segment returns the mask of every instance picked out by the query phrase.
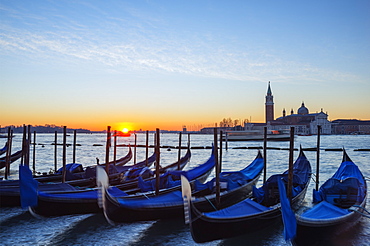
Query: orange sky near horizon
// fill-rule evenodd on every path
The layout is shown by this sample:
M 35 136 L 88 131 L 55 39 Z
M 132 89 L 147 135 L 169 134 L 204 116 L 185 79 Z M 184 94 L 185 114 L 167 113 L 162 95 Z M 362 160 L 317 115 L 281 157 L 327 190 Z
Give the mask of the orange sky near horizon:
M 119 121 L 116 116 L 93 117 L 87 118 L 82 117 L 61 115 L 58 117 L 42 114 L 18 115 L 14 115 L 14 117 L 8 117 L 0 120 L 1 127 L 5 127 L 11 125 L 17 126 L 25 124 L 28 125 L 46 125 L 67 126 L 68 128 L 79 129 L 79 128 L 92 130 L 93 131 L 102 131 L 107 129 L 107 126 L 111 126 L 111 130 L 121 130 L 126 127 L 130 130 L 147 130 L 152 131 L 158 128 L 162 130 L 169 130 L 180 131 L 185 125 L 188 131 L 198 130 L 204 127 L 212 127 L 219 123 L 223 118 L 240 119 L 240 120 L 249 119 L 256 123 L 264 122 L 264 104 L 262 107 L 258 107 L 263 111 L 258 113 L 258 118 L 253 116 L 247 117 L 240 117 L 227 115 L 214 117 L 210 115 L 209 117 L 196 117 L 198 120 L 176 118 L 176 114 L 173 118 L 150 115 L 147 119 L 139 117 L 137 121 Z M 351 116 L 347 117 L 339 112 L 335 114 L 328 113 L 329 115 L 328 120 L 343 119 L 352 119 L 369 120 L 370 118 L 366 110 L 359 109 L 357 110 L 353 110 Z M 275 106 L 275 118 L 281 117 L 281 112 L 276 109 L 276 103 Z M 287 114 L 290 114 L 290 109 L 286 107 Z M 318 110 L 310 110 L 311 113 L 319 111 Z M 292 109 L 296 112 L 298 107 Z M 133 115 L 130 119 L 136 119 Z
M 194 108 L 186 105 L 180 106 L 169 106 L 164 110 L 164 105 L 160 105 L 161 110 L 152 110 L 156 107 L 148 108 L 143 107 L 138 114 L 134 109 L 120 110 L 121 106 L 104 109 L 98 109 L 84 105 L 79 108 L 59 108 L 53 111 L 47 111 L 40 107 L 35 110 L 21 110 L 21 105 L 14 105 L 15 110 L 1 110 L 6 117 L 0 117 L 0 123 L 1 127 L 12 125 L 18 126 L 23 124 L 30 125 L 49 125 L 64 126 L 75 129 L 88 129 L 94 131 L 102 131 L 107 129 L 110 125 L 112 130 L 120 130 L 124 128 L 131 130 L 148 130 L 152 131 L 158 128 L 162 130 L 171 130 L 180 131 L 185 125 L 188 131 L 194 131 L 199 130 L 204 127 L 212 127 L 219 124 L 224 118 L 228 118 L 242 120 L 247 119 L 257 123 L 265 122 L 264 116 L 265 104 L 265 97 L 267 89 L 267 82 L 261 88 L 257 96 L 258 100 L 246 105 L 238 105 L 231 107 L 227 104 L 219 104 L 215 106 L 210 103 L 202 105 L 198 108 Z M 329 99 L 315 100 L 311 99 L 305 101 L 305 105 L 311 113 L 319 112 L 321 109 L 329 115 L 328 120 L 343 119 L 351 119 L 370 120 L 370 111 L 368 108 L 367 98 L 363 96 L 359 96 L 355 104 L 339 102 L 332 104 Z M 282 89 L 280 83 L 272 83 L 271 86 L 274 99 L 274 103 L 275 118 L 282 116 L 282 109 L 285 108 L 288 115 L 292 109 L 296 112 L 303 100 L 293 92 L 290 93 L 295 96 L 293 105 L 289 105 L 285 102 L 287 93 Z

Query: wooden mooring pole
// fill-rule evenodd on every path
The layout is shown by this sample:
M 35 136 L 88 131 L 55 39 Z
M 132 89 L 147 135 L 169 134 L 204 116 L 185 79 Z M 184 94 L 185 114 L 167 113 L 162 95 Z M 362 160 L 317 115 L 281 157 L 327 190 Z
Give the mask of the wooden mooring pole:
M 219 205 L 220 201 L 220 176 L 219 169 L 218 144 L 218 134 L 216 126 L 214 129 L 214 147 L 215 165 L 216 183 L 216 207 Z
M 36 174 L 35 159 L 36 161 L 36 131 L 34 131 L 33 146 L 33 174 Z
M 138 134 L 134 133 L 134 164 L 136 164 L 136 156 L 137 152 L 136 154 L 137 150 L 137 135 Z
M 108 126 L 107 129 L 107 133 L 106 148 L 105 165 L 105 170 L 108 176 L 109 176 L 109 153 L 111 142 L 111 126 Z
M 31 137 L 31 125 L 28 125 L 27 144 L 27 163 L 28 167 L 30 163 L 30 153 Z
M 290 132 L 290 139 L 289 158 L 289 167 L 288 176 L 287 195 L 287 196 L 290 202 L 292 198 L 293 177 L 293 165 L 294 147 L 294 127 L 291 127 Z
M 26 165 L 26 127 L 27 126 L 23 125 L 23 131 L 22 146 L 22 150 L 21 165 Z
M 158 128 L 156 130 L 156 142 L 155 146 L 156 158 L 156 187 L 155 194 L 157 195 L 159 194 L 160 182 L 160 171 L 159 173 L 160 165 L 160 136 L 159 132 L 160 132 Z
M 266 181 L 267 175 L 267 127 L 264 127 L 264 145 L 263 150 L 264 166 L 264 170 L 263 183 L 267 182 Z
M 148 147 L 149 143 L 149 132 L 147 129 L 146 134 L 146 160 L 145 158 L 146 162 L 146 166 L 148 166 L 148 151 L 149 145 Z
M 66 144 L 67 146 L 66 139 L 67 134 L 66 131 L 66 126 L 64 126 L 63 129 L 63 156 L 62 160 L 63 166 L 62 178 L 62 182 L 65 183 L 66 179 Z
M 10 174 L 10 157 L 11 153 L 12 137 L 12 132 L 11 127 L 8 127 L 8 131 L 7 144 L 6 156 L 5 171 L 5 179 L 8 179 L 8 175 Z
M 222 168 L 222 155 L 223 139 L 223 131 L 220 131 L 220 136 L 219 140 L 220 142 L 219 153 L 218 170 L 219 175 L 218 176 L 218 185 L 217 192 L 218 194 L 216 200 L 217 198 L 217 205 L 219 206 L 221 202 L 220 199 L 221 188 L 220 179 L 220 175 Z
M 114 167 L 116 164 L 116 158 L 117 152 L 116 154 L 117 150 L 117 132 L 115 129 L 114 134 L 114 157 L 113 162 L 114 160 Z
M 317 148 L 316 165 L 316 188 L 317 192 L 319 188 L 319 174 L 320 152 L 320 141 L 321 129 L 321 125 L 318 125 L 317 128 Z
M 180 165 L 181 153 L 182 139 L 182 134 L 180 131 L 179 136 L 179 141 L 178 156 L 178 170 L 180 170 Z
M 228 150 L 228 132 L 226 132 L 225 135 L 225 148 L 227 152 Z
M 58 171 L 57 170 L 57 131 L 55 131 L 54 144 L 55 142 L 54 149 L 54 172 Z
M 74 130 L 73 146 L 73 163 L 76 163 L 76 130 Z

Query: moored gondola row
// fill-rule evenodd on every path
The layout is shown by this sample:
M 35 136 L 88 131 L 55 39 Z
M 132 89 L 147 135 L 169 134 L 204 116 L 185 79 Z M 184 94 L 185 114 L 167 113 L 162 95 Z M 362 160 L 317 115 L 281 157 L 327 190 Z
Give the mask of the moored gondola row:
M 109 185 L 105 189 L 95 188 L 86 189 L 77 188 L 67 181 L 64 186 L 72 186 L 70 190 L 64 188 L 42 188 L 43 184 L 38 184 L 36 195 L 37 204 L 27 204 L 33 214 L 45 216 L 57 216 L 69 214 L 94 213 L 103 213 L 111 224 L 138 221 L 176 219 L 183 220 L 185 210 L 189 212 L 190 232 L 195 242 L 205 242 L 248 234 L 275 224 L 270 221 L 278 221 L 282 218 L 284 209 L 281 200 L 285 192 L 282 193 L 281 180 L 285 189 L 289 187 L 289 171 L 276 175 L 271 176 L 260 188 L 256 188 L 263 169 L 263 157 L 258 149 L 257 157 L 243 169 L 239 171 L 220 173 L 220 202 L 217 201 L 217 183 L 216 178 L 206 181 L 210 171 L 214 169 L 218 160 L 215 151 L 221 149 L 216 147 L 212 151 L 208 160 L 194 168 L 187 171 L 178 170 L 169 172 L 162 170 L 159 180 L 159 193 L 155 192 L 157 181 L 154 174 L 155 170 L 151 170 L 149 166 L 138 168 L 131 166 L 114 179 L 108 175 Z M 334 235 L 338 227 L 342 229 L 357 221 L 361 217 L 360 213 L 365 213 L 367 189 L 366 182 L 359 170 L 342 149 L 344 156 L 341 166 L 333 177 L 337 181 L 329 180 L 315 193 L 317 205 L 296 215 L 293 223 L 282 220 L 287 230 L 294 230 L 294 223 L 297 228 L 296 235 L 291 237 L 292 243 L 296 245 L 303 245 L 307 242 L 306 238 L 312 239 L 312 235 L 318 235 L 328 237 Z M 312 172 L 310 164 L 304 153 L 304 148 L 300 148 L 299 156 L 293 166 L 291 182 L 291 200 L 290 204 L 295 212 L 299 209 L 301 204 L 305 197 Z M 189 199 L 184 210 L 183 195 L 179 183 L 181 175 L 185 177 L 191 181 Z M 317 223 L 316 213 L 328 215 L 330 211 L 333 216 L 325 219 L 331 222 L 326 226 L 321 217 Z M 333 227 L 333 221 L 336 222 L 334 229 L 330 228 L 319 234 L 315 232 L 315 228 L 321 230 L 329 225 Z M 187 152 L 182 159 L 189 161 L 191 148 L 187 148 Z M 32 177 L 32 172 L 25 171 L 26 176 Z M 144 173 L 151 171 L 151 175 L 146 178 Z M 130 174 L 136 175 L 134 179 L 128 182 L 132 178 Z M 343 221 L 339 215 L 349 219 Z M 100 198 L 102 207 L 98 206 Z M 342 167 L 344 162 L 348 168 Z M 124 186 L 130 183 L 134 186 Z M 311 223 L 307 226 L 307 219 Z M 156 157 L 157 151 L 152 156 Z M 176 170 L 179 163 L 176 162 Z M 97 182 L 95 177 L 93 183 Z

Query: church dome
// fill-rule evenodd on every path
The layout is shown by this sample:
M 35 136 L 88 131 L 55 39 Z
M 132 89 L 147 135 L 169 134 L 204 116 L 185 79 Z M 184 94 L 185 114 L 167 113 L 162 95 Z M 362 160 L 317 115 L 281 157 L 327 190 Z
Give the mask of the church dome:
M 302 102 L 302 104 L 300 108 L 298 109 L 297 113 L 301 115 L 305 115 L 309 113 L 308 109 L 305 107 L 304 102 Z

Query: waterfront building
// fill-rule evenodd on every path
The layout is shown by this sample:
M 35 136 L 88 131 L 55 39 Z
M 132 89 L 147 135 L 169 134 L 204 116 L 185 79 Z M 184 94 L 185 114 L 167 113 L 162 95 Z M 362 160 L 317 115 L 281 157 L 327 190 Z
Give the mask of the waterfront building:
M 366 120 L 348 119 L 339 119 L 332 121 L 332 133 L 335 134 L 370 134 L 370 120 Z
M 273 97 L 270 85 L 270 80 L 268 86 L 267 94 L 265 98 L 265 121 L 266 123 L 270 122 L 274 120 L 274 106 Z
M 319 113 L 310 113 L 308 109 L 302 101 L 301 107 L 298 109 L 296 115 L 292 109 L 290 115 L 285 115 L 285 109 L 283 109 L 283 116 L 279 117 L 272 123 L 277 130 L 282 128 L 294 126 L 295 128 L 295 133 L 299 135 L 308 135 L 317 134 L 317 126 L 321 124 L 322 134 L 331 134 L 331 122 L 327 120 L 328 114 L 323 112 L 323 108 Z
M 267 126 L 268 130 L 289 131 L 291 127 L 295 127 L 295 134 L 302 135 L 306 135 L 317 134 L 317 126 L 321 125 L 322 130 L 322 134 L 331 134 L 331 124 L 328 120 L 328 114 L 323 112 L 323 110 L 317 113 L 310 113 L 303 101 L 300 108 L 298 108 L 296 115 L 292 108 L 288 116 L 284 107 L 281 117 L 273 119 L 274 113 L 274 105 L 272 92 L 270 83 L 269 81 L 267 92 L 265 106 L 266 120 L 266 124 L 253 124 L 253 126 L 247 124 L 245 129 L 250 129 L 254 127 L 259 128 Z
M 309 109 L 306 107 L 303 101 L 295 114 L 292 107 L 289 114 L 287 114 L 285 108 L 282 111 L 282 116 L 274 119 L 274 103 L 272 90 L 270 81 L 269 80 L 267 91 L 265 98 L 265 123 L 254 123 L 250 122 L 244 123 L 244 126 L 237 126 L 219 127 L 219 130 L 226 131 L 238 131 L 242 130 L 247 131 L 252 131 L 257 130 L 262 131 L 266 126 L 268 131 L 278 131 L 281 133 L 289 133 L 291 127 L 295 127 L 295 135 L 316 135 L 319 124 L 321 127 L 321 134 L 370 134 L 370 120 L 350 120 L 340 119 L 330 122 L 328 119 L 328 114 L 324 112 L 322 108 L 321 108 L 320 112 L 310 113 Z M 213 133 L 213 127 L 203 128 L 200 132 L 207 133 Z

